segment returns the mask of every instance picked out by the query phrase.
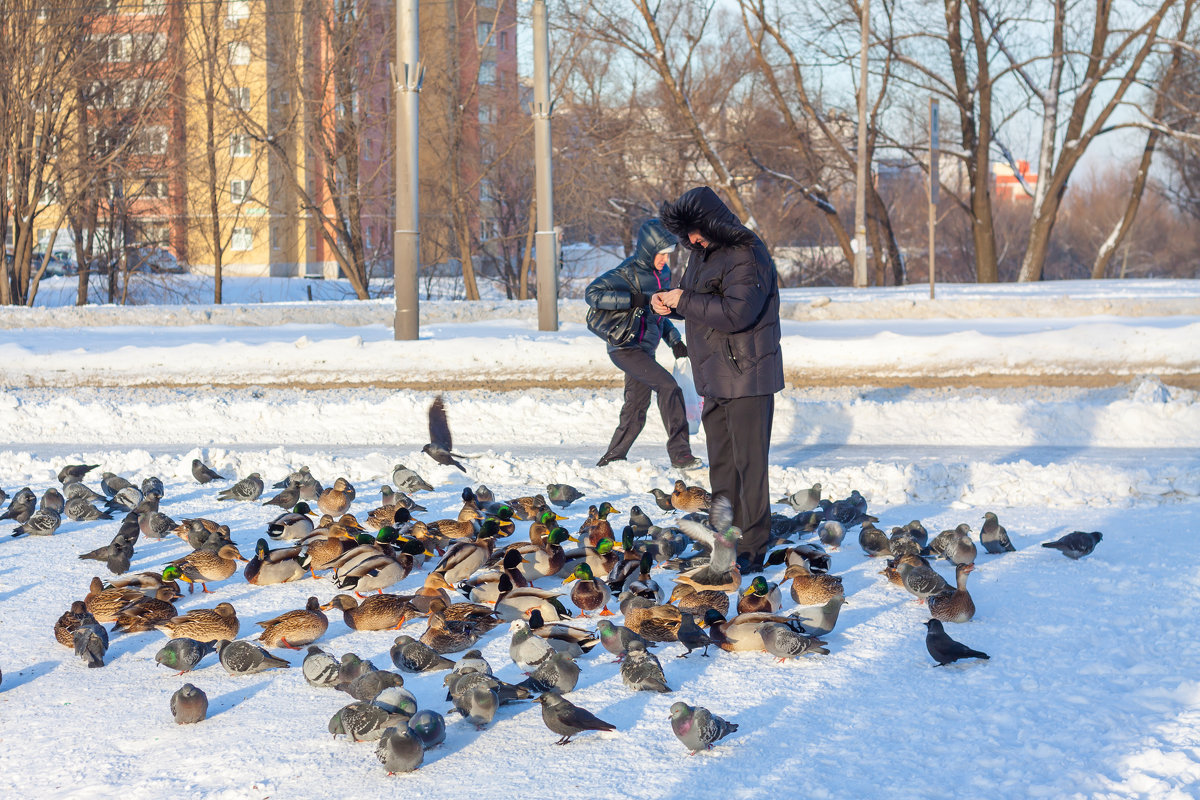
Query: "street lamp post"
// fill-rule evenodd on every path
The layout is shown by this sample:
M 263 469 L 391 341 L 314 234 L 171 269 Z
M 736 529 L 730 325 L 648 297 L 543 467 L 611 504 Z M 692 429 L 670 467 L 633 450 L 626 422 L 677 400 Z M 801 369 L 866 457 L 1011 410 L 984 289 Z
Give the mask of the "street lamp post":
M 866 185 L 868 178 L 867 139 L 867 99 L 868 77 L 869 15 L 869 0 L 862 0 L 861 24 L 860 81 L 858 100 L 857 163 L 856 187 L 853 285 L 858 288 L 867 287 L 866 234 Z

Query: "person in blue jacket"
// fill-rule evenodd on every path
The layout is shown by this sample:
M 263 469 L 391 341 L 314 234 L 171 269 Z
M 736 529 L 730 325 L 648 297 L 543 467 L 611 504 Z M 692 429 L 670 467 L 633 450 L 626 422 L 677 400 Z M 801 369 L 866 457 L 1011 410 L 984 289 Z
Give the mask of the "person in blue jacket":
M 652 392 L 656 394 L 659 411 L 668 437 L 667 448 L 672 467 L 691 470 L 704 464 L 691 453 L 688 426 L 682 391 L 670 373 L 656 361 L 655 352 L 660 341 L 665 340 L 676 358 L 687 358 L 687 349 L 679 332 L 669 320 L 649 309 L 652 294 L 670 288 L 671 275 L 668 260 L 678 241 L 658 219 L 650 219 L 640 227 L 634 254 L 615 268 L 596 278 L 587 288 L 585 295 L 589 307 L 605 310 L 645 309 L 637 334 L 631 342 L 620 346 L 608 345 L 608 354 L 615 365 L 625 373 L 624 400 L 617 427 L 607 449 L 596 465 L 600 466 L 626 459 L 629 450 L 643 428 Z

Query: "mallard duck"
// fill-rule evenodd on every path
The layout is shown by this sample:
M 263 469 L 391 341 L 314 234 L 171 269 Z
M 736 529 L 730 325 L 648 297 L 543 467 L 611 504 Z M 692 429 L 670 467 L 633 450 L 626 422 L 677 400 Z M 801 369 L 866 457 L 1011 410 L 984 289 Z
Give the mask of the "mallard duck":
M 65 612 L 59 617 L 54 626 L 54 634 L 56 641 L 67 648 L 74 649 L 73 633 L 80 626 L 85 615 L 90 613 L 83 601 L 74 601 L 69 610 Z
M 465 580 L 485 563 L 492 552 L 498 527 L 493 520 L 485 520 L 479 531 L 475 542 L 463 541 L 455 543 L 446 553 L 441 562 L 435 567 L 434 572 L 440 573 L 449 584 L 453 585 Z
M 283 548 L 272 551 L 265 539 L 259 539 L 256 544 L 255 555 L 247 564 L 243 572 L 247 582 L 259 586 L 276 584 L 298 580 L 305 576 L 305 569 L 300 560 L 302 548 L 296 547 Z
M 193 609 L 182 615 L 158 623 L 154 628 L 168 634 L 172 638 L 186 637 L 202 642 L 236 639 L 240 626 L 234 607 L 229 603 L 223 602 L 212 608 Z
M 638 563 L 638 578 L 628 584 L 627 589 L 633 593 L 651 600 L 656 603 L 661 603 L 666 599 L 667 595 L 660 585 L 651 577 L 650 572 L 652 564 L 651 556 L 647 553 L 642 555 Z
M 195 582 L 201 582 L 203 593 L 210 593 L 206 582 L 215 582 L 227 579 L 233 575 L 236 570 L 237 562 L 247 562 L 234 543 L 221 546 L 216 552 L 202 549 L 194 551 L 188 555 L 169 563 L 177 569 L 179 574 L 169 576 L 186 581 L 189 585 L 189 594 L 193 590 Z
M 432 612 L 429 616 L 427 628 L 419 640 L 428 646 L 440 655 L 467 650 L 471 648 L 484 633 L 468 623 L 459 621 L 449 622 L 438 614 Z
M 788 567 L 780 583 L 792 580 L 791 595 L 796 603 L 802 606 L 816 606 L 823 605 L 835 596 L 845 596 L 841 577 L 827 574 L 819 575 L 812 573 L 806 563 L 801 562 Z
M 623 552 L 615 548 L 615 541 L 609 537 L 599 541 L 595 546 L 587 545 L 581 551 L 577 549 L 565 554 L 568 562 L 582 554 L 583 562 L 587 564 L 594 574 L 608 576 L 624 559 Z M 573 570 L 576 565 L 568 563 L 567 567 Z
M 768 584 L 765 578 L 760 575 L 755 577 L 751 582 L 749 587 L 744 591 L 738 601 L 736 609 L 738 614 L 763 612 L 772 613 L 778 612 L 782 604 L 782 594 L 777 584 Z M 702 613 L 696 616 L 703 617 Z
M 557 523 L 565 518 L 560 516 L 548 508 L 542 511 L 530 526 L 528 535 L 531 543 L 537 546 L 543 546 L 545 537 L 556 527 L 558 527 Z
M 528 614 L 529 629 L 532 633 L 551 642 L 552 646 L 560 652 L 570 652 L 574 658 L 588 652 L 600 641 L 597 634 L 593 631 L 564 624 L 556 621 L 547 622 L 539 609 L 533 607 Z
M 326 489 L 320 493 L 317 503 L 319 511 L 335 516 L 343 515 L 354 500 L 356 493 L 354 487 L 343 477 L 338 477 L 331 488 Z
M 132 588 L 140 591 L 147 596 L 156 596 L 159 589 L 166 587 L 172 590 L 173 597 L 168 598 L 172 601 L 179 598 L 181 594 L 180 587 L 176 580 L 165 580 L 160 572 L 144 572 L 120 578 L 113 579 L 102 584 L 102 589 L 121 588 Z
M 341 524 L 333 523 L 327 526 L 315 529 L 300 542 L 301 554 L 298 561 L 303 568 L 308 570 L 311 576 L 315 578 L 315 570 L 328 568 L 349 551 L 354 548 L 357 543 L 355 535 L 351 530 Z
M 545 497 L 541 493 L 530 496 L 519 497 L 511 500 L 506 504 L 514 509 L 514 516 L 521 520 L 533 520 L 538 518 L 544 510 L 549 508 Z
M 342 610 L 345 624 L 353 630 L 376 630 L 399 629 L 409 616 L 415 616 L 415 611 L 408 598 L 398 595 L 381 593 L 367 597 L 360 603 L 349 594 L 339 594 L 320 608 L 327 610 L 334 608 Z
M 430 605 L 434 599 L 440 599 L 448 606 L 452 602 L 449 592 L 453 591 L 455 587 L 448 583 L 443 576 L 435 572 L 431 572 L 426 577 L 421 588 L 415 592 L 410 601 L 416 613 L 421 616 L 428 616 Z
M 411 512 L 405 507 L 398 505 L 385 505 L 368 512 L 365 528 L 373 531 L 377 531 L 386 526 L 395 528 L 403 526 L 412 520 Z
M 942 622 L 961 623 L 967 622 L 973 618 L 975 611 L 975 606 L 966 586 L 967 577 L 975 568 L 973 563 L 957 564 L 956 571 L 956 588 L 931 596 L 927 600 L 930 616 Z
M 616 539 L 615 534 L 608 518 L 611 514 L 621 513 L 606 501 L 597 506 L 589 506 L 589 516 L 581 526 L 577 535 L 578 540 L 595 547 L 603 538 Z M 592 508 L 596 508 L 594 516 L 592 512 Z
M 194 549 L 198 549 L 210 536 L 218 533 L 222 525 L 214 520 L 203 518 L 185 518 L 171 531 L 180 539 L 189 543 Z
M 708 491 L 698 486 L 688 486 L 681 480 L 676 480 L 671 495 L 671 505 L 676 510 L 689 513 L 709 510 L 712 498 Z
M 611 597 L 611 591 L 605 582 L 595 578 L 587 562 L 578 565 L 572 573 L 564 580 L 564 584 L 573 581 L 577 582 L 570 592 L 571 601 L 580 609 L 584 616 L 589 616 L 589 612 L 600 610 L 600 616 L 611 616 L 613 612 L 607 610 L 607 603 Z
M 708 609 L 713 608 L 718 610 L 723 614 L 728 613 L 729 605 L 729 598 L 727 593 L 714 590 L 698 590 L 690 584 L 683 583 L 675 585 L 668 602 L 689 613 L 701 620 Z
M 524 561 L 521 551 L 513 545 L 501 552 L 500 569 L 486 571 L 458 584 L 458 591 L 471 599 L 472 602 L 494 604 L 499 595 L 499 581 L 502 576 L 508 576 L 511 585 L 522 587 L 529 585 L 529 581 L 521 571 Z
M 359 598 L 372 590 L 382 594 L 384 589 L 406 578 L 414 567 L 414 554 L 426 553 L 423 543 L 414 539 L 399 540 L 394 547 L 388 544 L 375 544 L 380 551 L 374 555 L 368 554 L 347 560 L 336 567 L 333 579 L 339 588 L 352 590 Z
M 805 563 L 813 573 L 819 574 L 828 572 L 831 565 L 830 557 L 827 551 L 818 544 L 811 542 L 771 551 L 765 561 L 765 565 L 770 566 L 784 564 L 788 566 L 799 563 Z
M 177 616 L 178 612 L 172 601 L 178 597 L 170 587 L 165 586 L 160 588 L 154 597 L 143 596 L 119 611 L 115 618 L 112 632 L 139 632 L 153 630 L 157 623 Z
M 680 608 L 669 604 L 655 604 L 639 596 L 627 592 L 622 595 L 621 608 L 625 616 L 624 625 L 647 641 L 654 642 L 672 642 L 678 640 L 678 631 L 683 619 Z
M 539 610 L 546 621 L 556 621 L 570 616 L 559 600 L 561 593 L 535 587 L 515 587 L 506 576 L 502 576 L 497 585 L 498 595 L 494 608 L 497 614 L 506 622 L 524 618 L 533 609 Z
M 444 519 L 425 524 L 429 535 L 440 542 L 447 543 L 452 541 L 469 539 L 477 534 L 482 528 L 478 523 L 483 517 L 476 509 L 467 520 L 451 519 Z M 494 528 L 498 532 L 498 522 Z
M 728 620 L 717 610 L 711 609 L 705 614 L 704 623 L 708 628 L 709 637 L 722 649 L 731 652 L 754 651 L 765 650 L 765 645 L 758 627 L 767 621 L 785 625 L 797 633 L 802 633 L 801 627 L 795 618 L 763 612 L 742 613 Z
M 294 650 L 310 644 L 323 636 L 328 627 L 328 621 L 316 596 L 310 596 L 304 609 L 289 611 L 270 620 L 255 623 L 264 629 L 258 638 L 266 647 L 273 648 L 281 646 Z
M 623 528 L 621 542 L 622 560 L 618 562 L 608 574 L 607 580 L 611 589 L 620 593 L 625 583 L 639 573 L 641 559 L 643 551 L 636 542 L 634 530 L 631 525 L 627 525 Z
M 314 530 L 315 526 L 312 519 L 313 513 L 307 503 L 301 501 L 289 512 L 281 514 L 267 525 L 267 535 L 272 539 L 289 541 L 302 540 Z
M 469 624 L 482 633 L 486 633 L 499 624 L 501 620 L 493 609 L 476 603 L 453 603 L 448 605 L 439 599 L 433 599 L 430 604 L 429 612 L 431 616 L 436 614 L 448 623 L 461 622 Z
M 103 583 L 99 577 L 94 577 L 91 582 L 89 591 L 84 600 L 86 610 L 95 617 L 97 622 L 104 623 L 113 622 L 120 611 L 132 603 L 143 598 L 143 593 L 137 589 L 131 588 L 121 588 L 103 589 Z

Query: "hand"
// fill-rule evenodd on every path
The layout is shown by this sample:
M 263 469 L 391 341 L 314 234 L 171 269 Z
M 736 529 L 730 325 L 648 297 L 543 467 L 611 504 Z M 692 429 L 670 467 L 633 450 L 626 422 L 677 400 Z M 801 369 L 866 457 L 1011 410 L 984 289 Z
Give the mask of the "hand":
M 688 351 L 686 345 L 682 340 L 672 345 L 671 348 L 673 354 L 676 359 L 688 358 Z
M 672 290 L 655 293 L 651 298 L 651 306 L 655 313 L 664 316 L 670 314 L 672 310 L 676 308 L 682 293 L 682 289 L 674 289 Z

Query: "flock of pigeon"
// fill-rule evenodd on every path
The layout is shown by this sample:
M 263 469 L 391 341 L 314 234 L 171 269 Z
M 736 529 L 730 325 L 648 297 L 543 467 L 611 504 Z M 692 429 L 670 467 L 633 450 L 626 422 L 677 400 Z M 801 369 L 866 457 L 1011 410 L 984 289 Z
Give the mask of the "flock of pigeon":
M 55 622 L 53 636 L 91 667 L 104 667 L 110 632 L 161 631 L 170 637 L 154 659 L 183 676 L 212 654 L 230 675 L 242 675 L 291 666 L 270 650 L 306 649 L 301 672 L 310 686 L 345 691 L 353 700 L 330 718 L 329 733 L 376 743 L 378 759 L 390 774 L 415 770 L 446 735 L 446 719 L 405 689 L 403 674 L 445 671 L 446 699 L 468 724 L 485 729 L 502 705 L 535 700 L 558 745 L 585 731 L 615 731 L 615 727 L 567 698 L 580 681 L 580 660 L 598 645 L 616 657 L 624 685 L 634 692 L 671 693 L 667 672 L 652 650 L 665 643 L 682 644 L 684 658 L 696 650 L 766 651 L 780 660 L 829 654 L 826 637 L 835 627 L 846 596 L 831 559 L 854 527 L 863 553 L 886 564 L 881 574 L 928 609 L 926 646 L 937 667 L 987 655 L 949 637 L 943 623 L 965 623 L 976 614 L 966 583 L 979 552 L 967 523 L 931 537 L 918 519 L 884 532 L 859 491 L 835 502 L 821 497 L 820 483 L 780 499 L 794 514 L 773 514 L 768 566 L 785 566 L 780 585 L 741 573 L 736 557 L 739 537 L 729 500 L 678 479 L 672 491 L 651 490 L 662 517 L 658 522 L 634 505 L 619 533 L 613 525 L 620 513 L 606 502 L 591 506 L 584 524 L 569 532 L 558 512 L 584 497 L 568 484 L 548 484 L 545 493 L 499 501 L 485 486 L 462 488 L 462 508 L 453 519 L 418 519 L 426 510 L 412 496 L 435 489 L 415 471 L 397 463 L 378 507 L 350 514 L 358 492 L 344 476 L 325 489 L 305 466 L 273 486 L 281 491 L 262 505 L 281 507 L 247 559 L 225 525 L 208 518 L 173 519 L 159 509 L 165 487 L 155 476 L 135 484 L 110 472 L 102 472 L 97 492 L 85 482 L 98 465 L 74 464 L 59 471 L 60 488 L 18 491 L 0 518 L 18 522 L 12 536 L 55 534 L 64 515 L 74 521 L 107 520 L 125 514 L 111 543 L 78 557 L 103 562 L 114 578 L 92 580 L 88 592 Z M 311 596 L 305 606 L 262 622 L 257 640 L 239 639 L 238 613 L 229 602 L 179 612 L 183 592 L 233 579 L 241 563 L 244 581 L 259 586 L 325 576 L 340 590 L 327 603 Z M 328 631 L 331 611 L 339 611 L 349 629 L 399 631 L 412 620 L 424 621 L 420 636 L 399 633 L 390 651 L 394 672 L 349 653 L 339 658 L 315 645 Z M 710 748 L 739 727 L 700 706 L 677 701 L 670 709 L 671 731 L 692 754 Z M 528 677 L 515 685 L 498 679 L 476 646 L 490 630 L 508 622 L 509 656 Z M 154 571 L 128 575 L 138 540 L 179 537 L 191 551 Z M 441 397 L 429 409 L 430 442 L 423 451 L 439 463 L 466 471 L 453 447 Z M 170 699 L 170 711 L 179 725 L 205 720 L 209 701 L 201 689 L 187 682 Z M 1043 545 L 1076 560 L 1092 552 L 1102 534 L 1077 531 Z M 988 554 L 1015 550 L 996 514 L 988 512 L 977 539 Z M 259 502 L 267 487 L 256 472 L 216 494 L 218 501 Z M 424 571 L 423 585 L 411 594 L 386 593 L 391 586 Z M 200 484 L 228 480 L 196 459 L 191 472 Z M 933 567 L 937 558 L 954 565 L 953 585 Z M 620 625 L 609 619 L 614 599 L 623 617 Z M 657 582 L 675 572 L 669 592 Z M 577 622 L 594 614 L 600 617 L 594 627 Z M 788 609 L 781 585 L 790 582 Z

